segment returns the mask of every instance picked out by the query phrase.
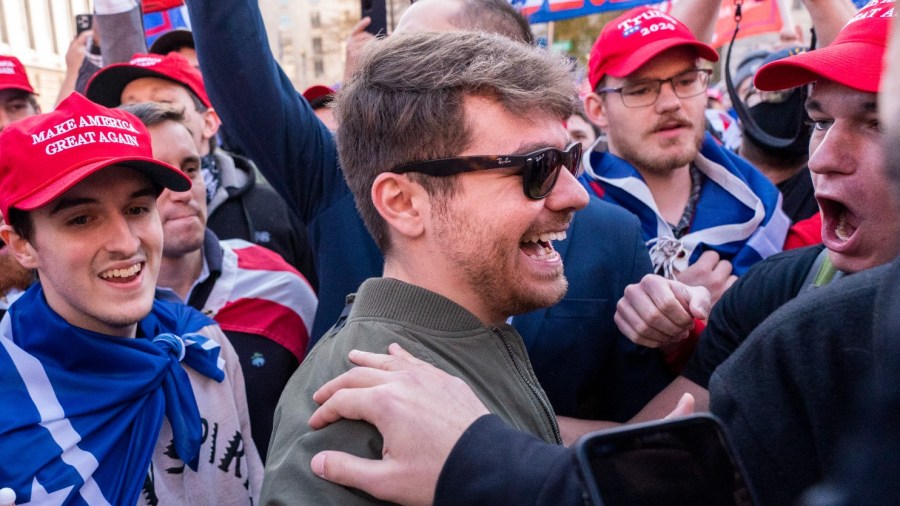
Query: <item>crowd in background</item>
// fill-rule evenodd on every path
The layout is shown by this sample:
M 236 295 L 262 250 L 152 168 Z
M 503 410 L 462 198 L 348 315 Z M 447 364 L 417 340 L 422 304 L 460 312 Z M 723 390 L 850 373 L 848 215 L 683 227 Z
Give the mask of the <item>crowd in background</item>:
M 186 0 L 193 30 L 173 30 L 147 46 L 139 1 L 94 0 L 94 27 L 71 41 L 64 84 L 54 111 L 43 111 L 16 55 L 0 55 L 0 442 L 0 504 L 366 504 L 384 500 L 406 504 L 584 504 L 588 478 L 576 470 L 571 445 L 594 430 L 706 411 L 719 417 L 759 504 L 889 504 L 898 497 L 890 476 L 896 472 L 897 256 L 900 251 L 900 167 L 896 154 L 900 47 L 893 0 L 873 0 L 858 10 L 849 2 L 802 0 L 813 22 L 815 48 L 802 30 L 732 63 L 723 82 L 711 82 L 712 68 L 727 55 L 709 44 L 721 2 L 681 0 L 668 13 L 647 5 L 622 12 L 599 30 L 585 69 L 535 43 L 527 20 L 506 0 L 417 0 L 389 36 L 373 36 L 364 17 L 349 34 L 344 82 L 296 90 L 271 53 L 258 4 L 252 0 Z

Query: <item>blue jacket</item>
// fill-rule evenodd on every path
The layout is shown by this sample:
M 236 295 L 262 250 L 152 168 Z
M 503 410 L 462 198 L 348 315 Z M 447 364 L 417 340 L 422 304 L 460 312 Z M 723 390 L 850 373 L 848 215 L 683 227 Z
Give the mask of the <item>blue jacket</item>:
M 262 173 L 285 198 L 307 226 L 320 282 L 319 305 L 311 337 L 311 346 L 336 321 L 345 305 L 345 295 L 355 292 L 365 279 L 382 275 L 383 256 L 363 225 L 340 167 L 334 138 L 277 65 L 271 53 L 256 0 L 189 0 L 187 4 L 208 95 L 241 149 L 254 159 Z M 570 284 L 569 296 L 555 307 L 514 318 L 514 324 L 528 343 L 530 359 L 558 414 L 600 417 L 608 412 L 615 420 L 630 417 L 670 380 L 659 353 L 632 345 L 616 330 L 613 320 L 615 305 L 626 285 L 637 281 L 651 269 L 635 219 L 593 198 L 589 208 L 577 214 L 568 238 L 559 245 Z

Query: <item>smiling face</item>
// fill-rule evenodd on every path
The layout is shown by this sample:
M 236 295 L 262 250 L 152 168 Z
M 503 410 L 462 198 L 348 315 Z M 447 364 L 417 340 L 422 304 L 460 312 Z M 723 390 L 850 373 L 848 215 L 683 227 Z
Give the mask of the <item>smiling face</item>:
M 159 267 L 162 244 L 162 229 L 156 207 L 157 190 L 147 177 L 132 169 L 115 167 L 104 169 L 90 176 L 44 207 L 29 213 L 33 225 L 34 235 L 30 243 L 5 226 L 3 234 L 20 263 L 26 267 L 37 269 L 49 306 L 72 325 L 108 335 L 131 337 L 135 336 L 136 324 L 151 311 Z
M 555 304 L 564 296 L 567 288 L 561 257 L 553 248 L 551 241 L 564 238 L 574 211 L 588 205 L 587 192 L 568 171 L 563 170 L 552 192 L 545 199 L 535 200 L 524 195 L 521 171 L 515 168 L 470 172 L 457 175 L 457 191 L 435 208 L 432 220 L 434 251 L 444 259 L 449 279 L 446 283 L 457 291 L 456 301 L 473 301 L 467 307 L 487 323 L 501 323 L 512 315 Z M 465 103 L 474 142 L 459 156 L 494 154 L 522 154 L 546 147 L 565 148 L 568 136 L 561 119 L 515 116 L 490 100 L 469 97 Z
M 892 197 L 889 181 L 884 171 L 885 161 L 880 143 L 883 137 L 878 118 L 875 94 L 857 91 L 829 81 L 817 81 L 806 106 L 814 126 L 810 144 L 809 168 L 812 172 L 816 198 L 822 211 L 823 222 L 822 235 L 824 244 L 830 251 L 830 258 L 837 269 L 847 272 L 855 272 L 886 263 L 898 255 L 897 239 L 900 235 L 900 222 L 897 218 L 899 209 Z
M 207 219 L 206 190 L 201 172 L 200 156 L 192 141 L 190 132 L 183 124 L 173 121 L 165 121 L 159 124 L 149 127 L 154 158 L 180 169 L 191 179 L 192 185 L 190 190 L 182 192 L 174 192 L 167 189 L 162 192 L 157 202 L 165 238 L 163 255 L 168 258 L 176 258 L 200 249 L 203 243 Z
M 664 175 L 671 171 L 685 166 L 696 157 L 704 134 L 704 112 L 706 101 L 706 93 L 686 98 L 676 96 L 670 83 L 664 83 L 655 104 L 641 107 L 626 107 L 619 93 L 607 93 L 602 96 L 592 93 L 586 97 L 585 105 L 589 116 L 607 135 L 609 152 L 629 162 L 640 172 L 646 171 Z M 692 49 L 680 47 L 663 52 L 626 78 L 619 78 L 607 75 L 602 83 L 604 87 L 616 88 L 648 79 L 668 79 L 688 70 L 696 68 L 696 55 Z

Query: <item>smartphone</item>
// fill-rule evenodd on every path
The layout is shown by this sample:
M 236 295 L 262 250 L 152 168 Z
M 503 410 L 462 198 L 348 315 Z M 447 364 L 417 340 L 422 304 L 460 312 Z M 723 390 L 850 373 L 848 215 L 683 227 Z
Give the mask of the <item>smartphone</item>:
M 684 505 L 709 506 L 756 506 L 756 502 L 741 466 L 731 449 L 720 422 L 710 414 L 697 414 L 681 418 L 626 426 L 586 435 L 576 443 L 576 452 L 580 470 L 589 488 L 592 502 L 599 506 L 680 506 Z
M 371 22 L 365 30 L 377 36 L 387 35 L 387 13 L 385 0 L 361 0 L 361 17 L 371 17 Z
M 76 36 L 80 35 L 83 32 L 92 28 L 93 14 L 76 14 L 75 18 Z

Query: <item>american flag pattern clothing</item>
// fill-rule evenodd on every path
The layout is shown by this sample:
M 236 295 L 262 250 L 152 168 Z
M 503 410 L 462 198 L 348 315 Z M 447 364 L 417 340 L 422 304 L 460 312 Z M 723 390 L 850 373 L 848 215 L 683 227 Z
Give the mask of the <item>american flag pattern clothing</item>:
M 631 164 L 607 152 L 601 138 L 584 156 L 585 174 L 581 179 L 586 188 L 604 200 L 623 207 L 637 216 L 641 223 L 643 237 L 651 253 L 654 269 L 659 273 L 671 277 L 673 271 L 683 271 L 706 250 L 715 250 L 723 259 L 731 261 L 734 274 L 741 275 L 756 262 L 782 250 L 790 221 L 781 208 L 781 195 L 773 184 L 761 173 L 744 160 L 724 149 L 707 132 L 694 163 L 705 177 L 689 233 L 679 239 L 675 238 L 670 226 L 660 214 L 649 189 L 640 174 Z
M 109 336 L 71 326 L 47 305 L 41 285 L 36 283 L 12 305 L 0 325 L 0 487 L 11 487 L 17 495 L 17 504 L 134 504 L 143 485 L 165 416 L 172 429 L 173 453 L 196 468 L 202 436 L 201 418 L 186 369 L 216 383 L 225 379 L 219 344 L 198 333 L 215 322 L 184 306 L 156 301 L 150 314 L 139 323 L 136 339 Z
M 223 251 L 221 272 L 214 287 L 203 305 L 203 312 L 215 319 L 224 330 L 265 336 L 289 350 L 300 362 L 304 358 L 317 306 L 316 294 L 303 276 L 274 252 L 240 239 L 219 241 Z

